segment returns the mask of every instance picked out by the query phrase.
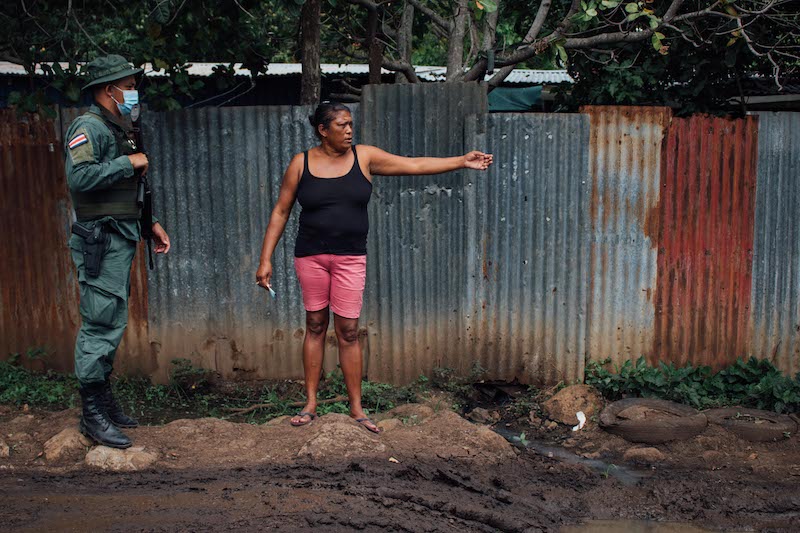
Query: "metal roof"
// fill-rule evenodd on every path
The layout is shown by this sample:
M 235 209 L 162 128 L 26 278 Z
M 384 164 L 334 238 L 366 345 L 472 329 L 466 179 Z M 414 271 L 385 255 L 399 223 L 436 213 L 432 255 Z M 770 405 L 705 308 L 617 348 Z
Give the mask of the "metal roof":
M 515 69 L 504 81 L 508 84 L 551 84 L 574 81 L 565 70 L 549 70 Z M 370 67 L 366 64 L 342 64 L 326 63 L 321 65 L 322 75 L 368 75 Z M 267 68 L 266 76 L 279 76 L 300 75 L 302 68 L 300 63 L 270 63 Z M 446 67 L 436 66 L 416 66 L 415 71 L 419 78 L 425 81 L 438 82 L 445 80 Z M 188 73 L 193 76 L 207 77 L 213 74 L 215 67 L 225 63 L 190 63 L 188 69 Z M 0 62 L 0 75 L 23 76 L 27 74 L 23 66 L 8 62 Z M 166 76 L 165 71 L 155 70 L 151 64 L 147 63 L 144 67 L 147 75 L 155 77 Z M 233 68 L 236 75 L 251 76 L 250 70 L 242 67 L 242 63 L 236 63 Z M 69 68 L 69 63 L 61 62 L 61 66 L 65 69 Z M 44 74 L 38 65 L 35 73 L 40 75 Z M 390 70 L 382 69 L 382 74 L 391 74 Z M 492 76 L 486 75 L 486 81 Z

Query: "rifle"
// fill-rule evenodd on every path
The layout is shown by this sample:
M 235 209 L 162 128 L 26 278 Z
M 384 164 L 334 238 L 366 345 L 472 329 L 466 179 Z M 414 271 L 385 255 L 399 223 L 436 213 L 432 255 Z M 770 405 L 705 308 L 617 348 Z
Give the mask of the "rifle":
M 143 171 L 137 170 L 137 177 L 138 181 L 137 188 L 137 205 L 141 212 L 141 216 L 140 221 L 142 238 L 147 241 L 149 264 L 151 271 L 154 267 L 152 251 L 152 240 L 154 235 L 152 229 L 153 224 L 152 193 L 146 175 Z M 141 124 L 141 108 L 139 104 L 136 104 L 131 111 L 131 118 L 135 143 L 137 152 L 142 153 L 146 155 L 143 138 Z

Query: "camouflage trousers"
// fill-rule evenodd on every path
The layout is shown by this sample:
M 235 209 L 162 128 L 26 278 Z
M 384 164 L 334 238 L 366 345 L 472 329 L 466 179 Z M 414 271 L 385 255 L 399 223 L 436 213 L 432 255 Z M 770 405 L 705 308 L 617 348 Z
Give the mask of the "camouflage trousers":
M 80 312 L 82 319 L 82 324 L 76 339 L 75 352 L 75 372 L 81 386 L 94 385 L 104 382 L 112 372 L 115 355 L 128 322 L 128 299 L 130 291 L 130 275 L 137 244 L 111 231 L 103 259 L 99 276 L 94 279 L 85 275 L 83 252 L 83 239 L 73 234 L 69 243 L 73 260 L 77 269 L 80 288 Z

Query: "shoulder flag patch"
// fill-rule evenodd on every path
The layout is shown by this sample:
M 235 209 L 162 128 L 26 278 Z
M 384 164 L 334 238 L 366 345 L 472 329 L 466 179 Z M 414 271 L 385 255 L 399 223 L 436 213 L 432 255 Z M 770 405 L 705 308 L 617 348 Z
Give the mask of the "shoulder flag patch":
M 72 150 L 88 142 L 88 139 L 85 133 L 81 133 L 76 136 L 70 141 L 68 147 Z

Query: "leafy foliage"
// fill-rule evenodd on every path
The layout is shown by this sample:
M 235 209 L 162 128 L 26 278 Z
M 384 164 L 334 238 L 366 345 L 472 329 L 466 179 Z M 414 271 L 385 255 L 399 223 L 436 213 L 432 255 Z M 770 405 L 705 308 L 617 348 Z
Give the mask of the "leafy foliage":
M 588 104 L 648 104 L 673 106 L 682 114 L 728 110 L 728 100 L 741 94 L 741 79 L 754 74 L 765 80 L 795 72 L 800 64 L 800 12 L 787 1 L 729 0 L 712 4 L 695 0 L 678 3 L 673 0 L 583 0 L 578 3 L 564 2 L 533 3 L 522 0 L 469 0 L 464 39 L 451 39 L 459 3 L 451 0 L 421 0 L 411 25 L 411 63 L 443 66 L 449 57 L 462 58 L 470 80 L 482 79 L 491 56 L 496 62 L 492 86 L 499 84 L 506 64 L 530 68 L 569 68 L 578 83 L 562 92 L 560 102 L 564 110 Z M 19 110 L 53 113 L 47 106 L 55 90 L 68 102 L 78 102 L 81 83 L 75 65 L 108 53 L 120 53 L 136 64 L 150 63 L 163 77 L 150 77 L 142 90 L 145 101 L 155 110 L 172 110 L 207 99 L 221 105 L 254 86 L 233 77 L 231 65 L 240 61 L 255 74 L 264 73 L 269 62 L 294 62 L 300 58 L 299 21 L 303 0 L 238 0 L 234 2 L 165 0 L 84 0 L 75 3 L 52 0 L 10 0 L 0 5 L 0 58 L 24 65 L 29 74 L 43 64 L 44 77 L 31 77 L 29 88 L 8 98 Z M 323 0 L 320 50 L 323 63 L 366 62 L 369 13 L 378 13 L 377 38 L 385 60 L 402 64 L 400 37 L 405 1 Z M 212 78 L 190 78 L 186 66 L 193 61 L 219 63 Z M 69 61 L 69 68 L 45 66 L 52 61 Z
M 145 423 L 165 423 L 176 418 L 213 417 L 230 417 L 229 408 L 245 408 L 257 403 L 272 406 L 249 413 L 243 420 L 252 423 L 262 423 L 274 417 L 295 413 L 297 409 L 291 403 L 305 400 L 299 383 L 290 381 L 270 382 L 265 384 L 229 383 L 219 386 L 212 384 L 210 371 L 196 367 L 187 359 L 174 359 L 172 363 L 170 384 L 154 384 L 147 378 L 122 376 L 113 382 L 116 397 L 125 410 Z M 35 361 L 44 351 L 35 348 L 24 354 L 12 354 L 12 360 L 0 362 L 0 404 L 28 405 L 35 408 L 62 409 L 80 405 L 77 381 L 74 376 L 51 371 L 36 372 L 20 366 L 24 358 Z M 386 411 L 398 405 L 417 401 L 417 396 L 428 389 L 428 379 L 420 378 L 416 382 L 404 387 L 366 381 L 362 381 L 362 404 L 369 413 Z M 347 395 L 341 370 L 336 369 L 323 380 L 318 397 L 322 400 Z M 330 412 L 349 413 L 347 401 L 319 405 L 318 414 L 325 414 Z
M 47 408 L 63 408 L 75 405 L 77 400 L 77 381 L 73 376 L 69 376 L 50 371 L 46 373 L 34 373 L 29 370 L 6 361 L 0 361 L 0 404 L 12 404 L 21 405 L 26 403 Z
M 15 96 L 15 102 L 30 107 L 40 106 L 44 101 L 44 90 L 49 87 L 61 91 L 67 101 L 78 102 L 80 85 L 74 65 L 110 53 L 121 54 L 135 64 L 150 63 L 167 76 L 142 88 L 146 99 L 155 109 L 179 109 L 181 100 L 191 100 L 204 86 L 204 81 L 189 78 L 186 69 L 190 61 L 210 61 L 222 64 L 241 62 L 255 74 L 264 72 L 271 61 L 290 59 L 293 52 L 299 7 L 296 3 L 279 0 L 240 0 L 236 2 L 159 0 L 128 2 L 121 0 L 89 0 L 68 3 L 51 0 L 40 0 L 31 2 L 7 1 L 0 8 L 0 22 L 5 27 L 0 42 L 0 56 L 23 65 L 31 73 L 37 64 L 69 60 L 69 71 L 62 72 L 58 66 L 44 68 L 44 84 L 35 87 L 25 95 Z M 232 80 L 222 71 L 212 82 L 225 91 L 233 87 Z
M 691 366 L 677 367 L 673 364 L 660 363 L 655 367 L 648 365 L 644 357 L 640 357 L 636 362 L 628 361 L 614 368 L 613 372 L 607 369 L 610 361 L 590 361 L 586 367 L 585 382 L 595 387 L 607 398 L 614 400 L 627 396 L 656 397 L 691 405 L 697 408 L 703 408 L 735 405 L 770 410 L 780 413 L 800 410 L 800 374 L 793 379 L 785 375 L 768 361 L 751 358 L 746 361 L 740 359 L 734 364 L 716 373 L 707 366 Z
M 635 20 L 647 20 L 645 28 L 656 29 L 646 47 L 634 42 L 578 51 L 571 56 L 568 67 L 576 84 L 562 87 L 560 102 L 568 109 L 574 109 L 581 105 L 660 105 L 673 107 L 679 116 L 700 113 L 719 114 L 738 110 L 733 102 L 742 95 L 743 85 L 754 78 L 768 82 L 777 76 L 786 79 L 800 67 L 796 54 L 800 46 L 797 28 L 800 23 L 800 13 L 789 10 L 772 18 L 756 18 L 746 26 L 746 34 L 740 31 L 737 17 L 700 19 L 674 24 L 670 28 L 659 27 L 660 21 L 653 13 L 662 11 L 667 0 L 654 0 L 647 3 L 625 3 L 624 10 Z

